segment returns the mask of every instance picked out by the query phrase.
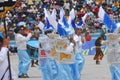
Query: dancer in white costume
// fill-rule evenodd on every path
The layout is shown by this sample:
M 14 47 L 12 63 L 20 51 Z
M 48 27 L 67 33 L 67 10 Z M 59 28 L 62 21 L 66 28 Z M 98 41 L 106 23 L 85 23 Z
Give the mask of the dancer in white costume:
M 82 45 L 84 41 L 82 38 L 82 34 L 81 36 L 82 32 L 82 29 L 80 28 L 76 28 L 75 31 L 75 36 L 74 34 L 73 39 L 75 42 L 75 62 L 78 64 L 75 64 L 71 67 L 75 67 L 75 70 L 73 70 L 74 74 L 75 74 L 74 79 L 75 80 L 80 80 L 80 76 L 82 69 L 84 65 L 85 60 L 82 54 Z
M 8 48 L 7 48 L 9 44 L 9 40 L 7 39 L 2 40 L 4 39 L 0 36 L 0 80 L 10 80 L 9 70 L 8 65 L 8 60 L 7 56 Z M 12 69 L 11 67 L 11 70 L 12 80 L 17 80 L 17 79 L 16 75 Z
M 74 34 L 73 38 L 76 44 L 76 51 L 74 52 L 81 53 L 82 51 L 82 45 L 84 41 L 82 38 L 81 32 L 82 34 L 82 29 L 80 28 L 76 28 L 75 31 L 75 36 Z
M 23 36 L 22 33 L 22 29 L 19 27 L 18 27 L 14 30 L 15 32 L 15 39 L 17 47 L 17 51 L 19 52 L 17 52 L 19 59 L 19 66 L 18 70 L 19 68 L 18 77 L 21 78 L 29 78 L 28 73 L 27 75 L 29 67 L 31 61 L 29 56 L 27 52 L 27 46 L 26 45 L 28 40 L 31 38 L 32 34 L 30 33 L 27 34 L 27 36 Z

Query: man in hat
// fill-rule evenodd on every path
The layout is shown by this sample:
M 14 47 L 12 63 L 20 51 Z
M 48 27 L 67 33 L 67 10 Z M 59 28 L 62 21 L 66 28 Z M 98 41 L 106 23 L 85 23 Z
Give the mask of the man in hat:
M 20 27 L 18 27 L 13 31 L 15 31 L 16 35 L 15 33 L 15 38 L 18 52 L 19 62 L 19 70 L 18 77 L 21 78 L 29 78 L 29 76 L 27 74 L 29 66 L 31 61 L 30 62 L 30 58 L 27 52 L 27 46 L 26 48 L 27 41 L 31 38 L 32 34 L 30 33 L 29 32 L 27 36 L 23 36 L 22 33 L 22 31 Z

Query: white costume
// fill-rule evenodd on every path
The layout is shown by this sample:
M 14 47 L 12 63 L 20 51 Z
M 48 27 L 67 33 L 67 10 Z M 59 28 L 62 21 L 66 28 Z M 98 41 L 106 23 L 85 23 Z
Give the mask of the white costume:
M 79 52 L 81 53 L 82 51 L 82 39 L 81 35 L 79 36 L 75 34 L 73 38 L 76 44 L 76 50 L 74 51 Z
M 18 50 L 26 50 L 27 47 L 26 46 L 27 42 L 30 38 L 32 35 L 30 32 L 27 36 L 28 37 L 26 37 L 21 34 L 17 33 L 15 36 L 17 47 Z M 21 43 L 22 43 L 22 44 L 21 45 Z
M 116 63 L 120 61 L 120 48 L 119 50 L 120 46 L 120 38 L 118 33 L 110 33 L 108 34 L 107 47 L 107 54 L 108 58 L 107 56 L 108 60 L 109 63 L 114 63 L 115 62 Z
M 28 37 L 26 37 L 19 33 L 18 32 L 15 36 L 16 43 L 18 52 L 16 53 L 18 53 L 19 61 L 19 69 L 18 76 L 22 76 L 23 74 L 27 74 L 29 68 L 30 62 L 30 58 L 27 52 L 27 48 L 26 45 L 27 47 L 27 42 L 30 38 L 32 35 L 30 32 L 27 36 Z
M 7 51 L 8 51 L 8 48 L 4 47 L 1 48 L 1 50 L 0 50 L 0 80 L 2 80 L 1 78 L 3 77 L 3 75 L 4 75 L 4 77 L 3 80 L 9 80 L 10 76 L 9 77 L 8 58 L 7 58 Z M 13 70 L 11 69 L 12 78 L 13 80 L 17 80 L 16 74 L 13 72 Z M 7 68 L 8 68 L 8 69 Z M 7 69 L 7 70 L 6 69 Z M 5 75 L 4 75 L 5 74 Z

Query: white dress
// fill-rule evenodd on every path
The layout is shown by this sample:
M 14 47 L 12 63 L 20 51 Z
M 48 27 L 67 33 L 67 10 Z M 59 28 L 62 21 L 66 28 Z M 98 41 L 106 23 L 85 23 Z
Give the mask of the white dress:
M 7 68 L 8 68 L 8 58 L 7 58 L 7 51 L 8 51 L 8 48 L 4 47 L 1 48 L 1 50 L 0 50 L 0 80 L 1 80 L 2 76 L 4 75 L 4 77 L 3 80 L 9 80 L 10 77 L 9 77 L 9 69 L 6 71 Z M 18 80 L 17 77 L 15 73 L 12 69 L 11 67 L 11 74 L 12 74 L 12 78 L 13 80 Z M 4 73 L 6 74 L 4 75 Z M 6 72 L 6 73 L 5 73 Z

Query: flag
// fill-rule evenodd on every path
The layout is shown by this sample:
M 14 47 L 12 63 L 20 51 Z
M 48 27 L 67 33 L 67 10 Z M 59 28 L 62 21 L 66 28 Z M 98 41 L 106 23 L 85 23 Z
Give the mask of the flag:
M 76 27 L 76 22 L 74 18 L 71 22 L 72 27 L 75 29 Z
M 77 25 L 80 26 L 84 23 L 83 22 L 81 19 Z
M 88 15 L 87 12 L 82 18 L 77 25 L 80 26 L 84 23 Z
M 42 29 L 46 31 L 47 30 L 54 30 L 54 28 L 50 23 L 48 19 L 49 18 L 46 18 L 46 22 L 44 28 Z
M 60 35 L 61 36 L 67 36 L 68 34 L 64 28 L 63 28 L 61 24 L 58 23 L 58 30 L 57 31 Z
M 52 14 L 51 15 L 54 20 L 56 20 L 56 15 L 57 13 L 55 8 L 52 10 Z
M 74 28 L 76 28 L 76 24 L 75 17 L 75 13 L 74 9 L 72 9 L 69 14 L 68 24 Z
M 65 27 L 69 27 L 69 25 L 65 16 L 65 13 L 63 8 L 61 8 L 60 11 L 60 18 L 59 22 L 62 23 Z
M 69 27 L 69 23 L 68 25 L 67 20 L 65 16 L 64 15 L 62 21 L 65 27 Z
M 50 14 L 44 7 L 45 19 L 45 25 L 43 29 L 43 30 L 47 31 L 45 30 L 53 30 L 54 28 L 50 23 L 49 21 L 50 19 L 49 20 L 50 16 L 49 18 Z
M 64 32 L 60 34 L 65 35 L 67 36 L 70 35 L 74 33 L 74 30 L 71 25 L 69 25 L 67 20 L 65 16 L 63 8 L 61 8 L 60 11 L 60 18 L 58 22 L 58 28 L 61 28 L 57 30 L 59 30 L 59 32 L 60 32 Z M 62 31 L 60 31 L 60 30 L 61 30 Z
M 110 17 L 104 10 L 102 7 L 102 5 L 99 9 L 98 16 L 100 19 L 106 26 L 111 32 L 114 32 L 117 27 L 115 23 L 114 22 Z
M 57 31 L 57 24 L 58 24 L 56 20 L 56 13 L 57 15 L 56 9 L 53 9 L 52 13 L 49 17 L 49 20 L 50 24 L 54 27 L 55 31 Z

